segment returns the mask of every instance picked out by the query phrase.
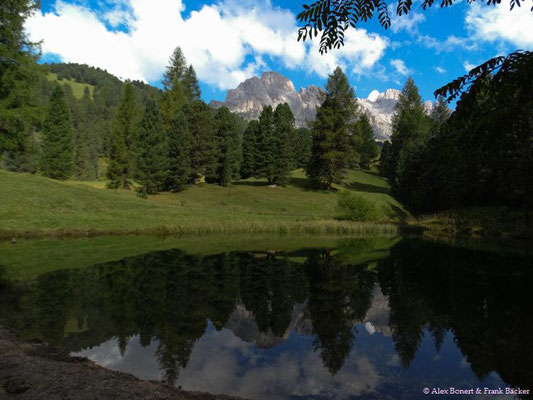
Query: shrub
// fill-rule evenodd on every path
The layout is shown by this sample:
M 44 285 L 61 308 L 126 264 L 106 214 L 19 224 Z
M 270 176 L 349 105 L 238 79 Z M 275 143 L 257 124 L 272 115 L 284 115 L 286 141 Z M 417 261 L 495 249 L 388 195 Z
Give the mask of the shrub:
M 337 203 L 337 219 L 341 220 L 358 221 L 373 221 L 378 219 L 378 214 L 375 206 L 373 202 L 356 195 L 351 194 L 345 191 L 338 193 L 339 197 Z

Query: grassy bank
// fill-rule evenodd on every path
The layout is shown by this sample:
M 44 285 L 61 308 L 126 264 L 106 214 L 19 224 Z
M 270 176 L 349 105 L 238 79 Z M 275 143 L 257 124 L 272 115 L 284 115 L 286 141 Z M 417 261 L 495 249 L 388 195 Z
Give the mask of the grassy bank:
M 475 208 L 447 211 L 423 216 L 416 218 L 410 218 L 406 220 L 408 225 L 414 228 L 424 228 L 424 237 L 429 239 L 448 242 L 452 242 L 466 238 L 473 239 L 496 240 L 502 243 L 506 241 L 512 242 L 516 241 L 521 242 L 533 240 L 533 231 L 531 227 L 526 227 L 523 211 L 502 207 L 479 207 Z
M 180 193 L 164 193 L 150 197 L 146 200 L 137 197 L 133 191 L 117 191 L 105 189 L 105 182 L 61 182 L 33 175 L 0 171 L 0 207 L 0 237 L 91 236 L 106 234 L 157 234 L 166 235 L 248 233 L 362 234 L 390 234 L 396 231 L 395 223 L 407 215 L 400 204 L 389 195 L 386 181 L 372 173 L 361 171 L 350 171 L 344 184 L 337 188 L 349 191 L 372 201 L 376 206 L 377 214 L 375 223 L 354 223 L 335 220 L 337 197 L 336 193 L 311 190 L 302 170 L 294 171 L 288 186 L 270 189 L 265 182 L 253 179 L 235 182 L 227 188 L 202 183 Z

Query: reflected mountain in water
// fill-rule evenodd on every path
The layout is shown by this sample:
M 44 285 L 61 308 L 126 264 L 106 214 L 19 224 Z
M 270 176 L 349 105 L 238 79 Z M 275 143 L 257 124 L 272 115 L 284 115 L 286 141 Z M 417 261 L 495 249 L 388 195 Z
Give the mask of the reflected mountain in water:
M 5 283 L 1 292 L 0 321 L 27 337 L 38 338 L 77 354 L 84 355 L 107 367 L 130 372 L 144 378 L 161 379 L 188 389 L 264 398 L 419 398 L 423 386 L 508 386 L 527 388 L 533 381 L 532 365 L 533 303 L 529 290 L 533 281 L 531 259 L 513 255 L 500 255 L 404 239 L 385 251 L 379 239 L 341 241 L 336 248 L 304 249 L 292 252 L 231 252 L 210 256 L 193 256 L 177 250 L 158 252 L 82 269 L 56 271 L 22 283 Z

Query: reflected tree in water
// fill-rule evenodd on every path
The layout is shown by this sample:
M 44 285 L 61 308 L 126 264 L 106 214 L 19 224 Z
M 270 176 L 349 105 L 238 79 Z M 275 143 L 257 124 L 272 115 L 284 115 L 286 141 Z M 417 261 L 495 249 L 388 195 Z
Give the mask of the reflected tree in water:
M 376 247 L 372 240 L 341 243 L 337 249 L 311 249 L 283 254 L 270 252 L 230 253 L 201 257 L 187 255 L 177 250 L 158 252 L 82 269 L 62 270 L 46 274 L 26 282 L 6 282 L 0 292 L 0 322 L 20 332 L 26 337 L 38 338 L 70 351 L 90 348 L 115 338 L 123 356 L 131 338 L 137 336 L 142 346 L 155 345 L 157 360 L 167 383 L 175 383 L 182 368 L 186 366 L 196 342 L 206 331 L 209 319 L 218 331 L 225 327 L 237 304 L 252 312 L 260 332 L 282 338 L 287 333 L 296 304 L 303 308 L 313 330 L 315 351 L 319 352 L 325 367 L 331 374 L 336 374 L 344 364 L 355 343 L 357 333 L 353 326 L 363 321 L 372 302 L 372 294 L 377 281 L 389 299 L 390 325 L 396 350 L 406 368 L 414 360 L 425 331 L 431 334 L 438 352 L 448 332 L 454 335 L 455 341 L 476 375 L 481 379 L 495 371 L 511 386 L 527 387 L 533 380 L 530 366 L 533 362 L 533 299 L 529 293 L 533 278 L 533 265 L 530 258 L 453 248 L 411 240 L 402 240 L 391 248 L 389 254 L 376 254 L 368 250 Z
M 354 325 L 363 320 L 372 302 L 372 293 L 375 282 L 375 274 L 367 270 L 365 265 L 359 266 L 344 264 L 340 258 L 332 255 L 328 249 L 312 254 L 306 261 L 306 268 L 310 285 L 310 291 L 307 311 L 312 321 L 313 331 L 317 336 L 313 343 L 314 351 L 319 351 L 324 365 L 331 374 L 336 374 L 343 365 L 351 350 L 355 340 Z

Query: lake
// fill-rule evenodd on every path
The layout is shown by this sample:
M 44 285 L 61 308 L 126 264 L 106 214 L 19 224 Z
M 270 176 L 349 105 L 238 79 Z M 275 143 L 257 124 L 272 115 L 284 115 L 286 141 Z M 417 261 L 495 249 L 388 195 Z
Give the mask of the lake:
M 39 273 L 39 261 L 31 260 L 33 274 L 16 280 L 10 272 L 14 257 L 1 259 L 0 323 L 18 331 L 25 338 L 38 338 L 111 369 L 130 373 L 140 378 L 162 380 L 185 389 L 234 395 L 255 399 L 413 399 L 434 397 L 423 390 L 465 390 L 464 394 L 452 398 L 521 398 L 513 395 L 487 395 L 484 391 L 510 388 L 533 389 L 533 258 L 518 251 L 491 251 L 438 244 L 411 238 L 332 239 L 324 242 L 300 239 L 291 247 L 290 238 L 241 251 L 237 245 L 214 254 L 181 247 L 127 256 L 123 254 L 116 260 L 87 266 L 67 252 L 55 261 L 41 259 L 43 273 Z M 47 245 L 49 255 L 51 248 L 65 246 L 59 240 Z M 37 257 L 21 251 L 18 257 Z M 106 238 L 109 250 L 115 239 Z

